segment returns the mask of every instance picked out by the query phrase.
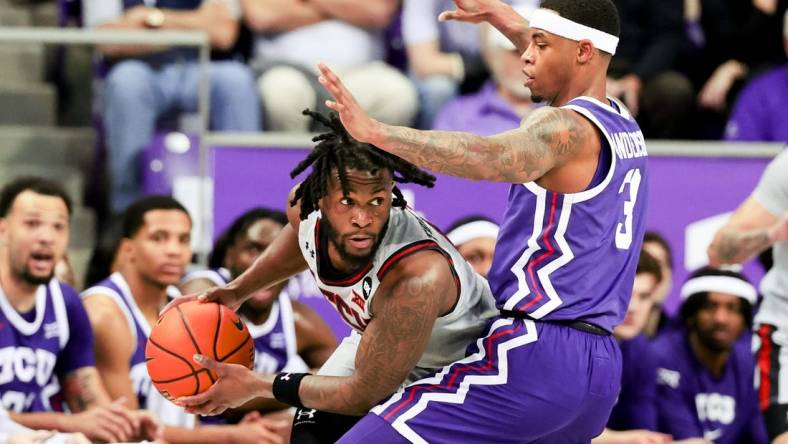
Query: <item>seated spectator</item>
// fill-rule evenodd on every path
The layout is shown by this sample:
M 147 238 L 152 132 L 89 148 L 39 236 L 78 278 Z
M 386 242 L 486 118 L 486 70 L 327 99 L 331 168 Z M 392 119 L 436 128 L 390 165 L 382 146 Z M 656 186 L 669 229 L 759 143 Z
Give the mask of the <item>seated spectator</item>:
M 420 111 L 417 126 L 424 129 L 430 129 L 438 112 L 445 103 L 456 95 L 463 84 L 475 90 L 488 74 L 481 55 L 479 27 L 470 24 L 454 21 L 438 22 L 437 17 L 441 12 L 454 9 L 453 0 L 404 0 L 402 18 L 402 36 L 405 43 L 410 72 L 419 93 Z M 513 3 L 517 6 L 523 4 L 534 8 L 538 6 L 538 0 L 520 0 Z
M 54 279 L 54 267 L 64 257 L 69 238 L 70 199 L 61 187 L 44 179 L 22 178 L 8 184 L 0 192 L 0 279 L 2 283 L 0 294 L 0 345 L 0 401 L 13 421 L 30 429 L 83 434 L 94 441 L 113 442 L 155 437 L 157 426 L 147 415 L 128 410 L 120 401 L 112 402 L 105 390 L 95 366 L 93 351 L 93 335 L 87 315 L 74 290 Z M 68 408 L 70 414 L 62 413 Z
M 785 117 L 788 113 L 788 63 L 785 63 L 753 79 L 744 89 L 739 96 L 726 128 L 725 139 L 731 141 L 788 142 L 788 125 L 785 125 Z M 784 16 L 784 46 L 788 55 L 788 11 Z
M 607 94 L 622 99 L 632 114 L 636 115 L 646 138 L 676 138 L 682 134 L 680 126 L 684 123 L 693 107 L 692 89 L 688 79 L 672 70 L 682 36 L 682 0 L 614 0 L 621 18 L 621 31 L 619 47 L 610 65 Z
M 310 121 L 300 113 L 306 108 L 328 111 L 323 102 L 330 97 L 317 80 L 317 63 L 324 62 L 343 75 L 344 82 L 365 109 L 376 119 L 391 124 L 407 125 L 413 121 L 417 111 L 417 94 L 411 81 L 403 74 L 383 61 L 385 54 L 384 29 L 389 25 L 398 9 L 398 0 L 242 0 L 245 21 L 256 34 L 252 64 L 260 74 L 257 85 L 263 103 L 267 129 L 275 131 L 304 132 L 310 130 Z
M 660 431 L 668 433 L 677 439 L 702 438 L 719 444 L 734 443 L 762 444 L 768 442 L 765 426 L 758 404 L 757 394 L 753 385 L 754 359 L 748 348 L 735 345 L 752 325 L 752 309 L 757 297 L 756 289 L 739 273 L 705 267 L 693 273 L 681 289 L 683 301 L 680 311 L 682 326 L 660 337 L 653 343 L 658 365 L 657 410 Z
M 152 325 L 156 323 L 160 309 L 168 302 L 167 288 L 178 282 L 191 258 L 190 235 L 192 225 L 190 216 L 181 204 L 169 197 L 149 196 L 135 202 L 127 209 L 123 223 L 123 238 L 119 247 L 124 258 L 118 265 L 118 271 L 84 292 L 82 297 L 96 336 L 95 345 L 97 368 L 108 390 L 113 397 L 125 399 L 129 407 L 147 409 L 165 425 L 162 438 L 171 443 L 218 442 L 277 442 L 277 438 L 267 422 L 255 421 L 239 426 L 208 426 L 194 429 L 194 417 L 164 398 L 152 384 L 146 366 L 145 349 Z
M 454 222 L 447 230 L 447 237 L 477 273 L 486 278 L 491 266 L 496 242 L 499 230 L 499 226 L 488 218 L 481 216 L 469 216 Z
M 288 280 L 275 286 L 258 292 L 240 307 L 239 311 L 255 341 L 255 372 L 269 374 L 285 371 L 302 372 L 320 368 L 333 352 L 337 345 L 333 334 L 327 324 L 308 306 L 291 300 L 287 292 Z M 262 252 L 269 246 L 287 223 L 286 215 L 282 212 L 256 207 L 237 218 L 219 238 L 214 246 L 209 262 L 211 269 L 191 273 L 184 278 L 179 288 L 186 294 L 200 293 L 212 287 L 225 285 L 245 272 Z M 255 410 L 266 411 L 283 409 L 288 407 L 275 401 L 261 398 L 251 404 L 224 414 L 229 420 L 238 419 L 241 415 Z M 293 414 L 287 413 L 289 420 Z
M 673 263 L 673 255 L 669 244 L 665 238 L 660 234 L 654 231 L 647 231 L 644 236 L 643 249 L 660 264 L 661 278 L 657 287 L 654 291 L 652 297 L 654 301 L 647 323 L 644 329 L 644 334 L 651 339 L 669 330 L 674 324 L 674 320 L 665 311 L 663 307 L 664 302 L 671 292 L 673 282 L 673 275 L 672 271 Z
M 479 93 L 459 97 L 450 101 L 443 107 L 435 120 L 433 130 L 464 131 L 482 135 L 490 135 L 517 128 L 522 120 L 538 106 L 531 101 L 530 91 L 524 84 L 523 65 L 519 53 L 511 42 L 493 27 L 485 25 L 483 38 L 484 46 L 483 51 L 484 59 L 491 73 L 492 78 L 486 82 Z
M 656 443 L 670 442 L 670 436 L 657 432 L 656 389 L 656 362 L 650 348 L 650 342 L 643 332 L 652 308 L 655 304 L 654 295 L 662 278 L 660 264 L 647 251 L 641 251 L 630 301 L 625 319 L 614 331 L 614 335 L 621 348 L 622 354 L 622 371 L 621 390 L 604 433 L 593 440 L 593 444 L 639 443 L 643 442 Z
M 102 122 L 106 133 L 111 181 L 111 212 L 119 214 L 140 195 L 140 152 L 153 136 L 157 118 L 173 111 L 197 112 L 200 72 L 197 49 L 193 48 L 167 48 L 144 45 L 101 45 L 98 49 L 104 56 L 109 68 L 102 93 Z M 240 10 L 236 0 L 161 0 L 152 2 L 139 0 L 83 0 L 84 25 L 101 29 L 199 30 L 207 32 L 213 49 L 230 50 L 235 43 L 238 35 Z M 261 123 L 259 101 L 256 95 L 251 71 L 241 62 L 229 59 L 212 61 L 210 65 L 210 128 L 219 131 L 259 131 Z
M 782 63 L 784 58 L 781 42 L 781 25 L 783 13 L 788 2 L 784 0 L 745 0 L 736 2 L 709 0 L 684 0 L 685 6 L 684 11 L 686 35 L 677 64 L 677 69 L 688 76 L 697 95 L 698 113 L 693 120 L 696 129 L 693 137 L 719 139 L 722 135 L 728 113 L 745 81 L 777 63 Z

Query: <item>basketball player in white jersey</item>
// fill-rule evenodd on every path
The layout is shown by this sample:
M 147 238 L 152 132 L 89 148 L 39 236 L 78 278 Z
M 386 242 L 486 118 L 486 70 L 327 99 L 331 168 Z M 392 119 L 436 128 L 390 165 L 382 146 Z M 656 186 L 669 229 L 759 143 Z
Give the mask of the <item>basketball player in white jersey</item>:
M 345 415 L 362 415 L 406 382 L 417 380 L 447 363 L 464 356 L 467 344 L 482 331 L 487 318 L 494 313 L 489 287 L 441 233 L 408 207 L 394 182 L 411 182 L 431 187 L 436 179 L 398 158 L 350 138 L 335 115 L 329 118 L 311 113 L 332 131 L 317 138 L 320 142 L 313 151 L 292 173 L 295 177 L 311 165 L 311 174 L 295 189 L 288 212 L 289 224 L 249 270 L 223 289 L 217 289 L 202 299 L 217 300 L 235 309 L 258 288 L 266 288 L 308 267 L 315 276 L 320 288 L 354 332 L 342 344 L 317 375 L 281 373 L 275 378 L 257 375 L 238 366 L 229 366 L 202 359 L 198 362 L 215 369 L 221 378 L 212 388 L 200 395 L 179 400 L 192 411 L 215 414 L 257 397 L 272 397 L 300 408 L 294 421 L 293 442 L 334 442 L 354 420 L 336 426 L 340 418 L 322 415 L 327 412 Z M 316 433 L 300 434 L 302 426 Z
M 163 437 L 168 443 L 209 443 L 222 442 L 275 443 L 280 441 L 264 424 L 254 421 L 243 426 L 207 426 L 195 428 L 195 418 L 165 399 L 152 384 L 146 368 L 145 347 L 159 311 L 168 301 L 167 288 L 179 282 L 191 258 L 190 235 L 192 225 L 190 215 L 178 201 L 166 196 L 149 196 L 134 202 L 126 211 L 123 222 L 123 237 L 119 247 L 124 258 L 118 265 L 119 271 L 82 293 L 82 297 L 95 333 L 96 363 L 102 379 L 113 397 L 124 397 L 129 408 L 144 408 L 154 414 L 164 424 Z

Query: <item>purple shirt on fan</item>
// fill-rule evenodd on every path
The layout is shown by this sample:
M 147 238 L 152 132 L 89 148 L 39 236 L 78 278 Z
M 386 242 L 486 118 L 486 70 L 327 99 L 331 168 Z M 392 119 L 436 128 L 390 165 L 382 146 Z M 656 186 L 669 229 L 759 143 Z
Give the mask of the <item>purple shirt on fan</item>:
M 439 130 L 468 132 L 484 136 L 491 135 L 514 129 L 520 126 L 521 119 L 514 111 L 511 106 L 498 95 L 494 82 L 488 81 L 478 93 L 455 98 L 442 107 L 436 118 L 432 129 Z
M 641 334 L 630 340 L 619 343 L 622 354 L 622 373 L 621 390 L 608 422 L 607 427 L 613 430 L 628 430 L 641 429 L 657 431 L 656 392 L 656 364 L 649 339 Z
M 740 94 L 726 128 L 725 135 L 726 140 L 733 141 L 763 141 L 788 142 L 788 127 L 785 123 L 786 115 L 788 115 L 788 64 L 781 67 L 775 68 L 752 80 Z
M 90 322 L 78 296 L 72 288 L 53 279 L 46 285 L 40 285 L 36 293 L 36 303 L 32 310 L 23 314 L 16 311 L 0 288 L 0 399 L 6 410 L 18 412 L 63 411 L 62 382 L 69 373 L 81 368 L 95 366 L 93 337 Z
M 591 121 L 600 132 L 603 158 L 606 149 L 611 163 L 600 170 L 604 175 L 599 182 L 583 192 L 568 194 L 550 191 L 534 183 L 514 184 L 510 188 L 508 204 L 497 242 L 489 281 L 499 309 L 523 312 L 536 319 L 551 320 L 581 320 L 611 331 L 622 320 L 627 309 L 644 232 L 648 182 L 646 145 L 639 126 L 625 108 L 616 102 L 603 103 L 588 97 L 578 97 L 563 107 L 576 111 Z
M 674 439 L 704 438 L 717 444 L 740 443 L 757 444 L 768 443 L 764 422 L 758 407 L 757 396 L 754 386 L 754 363 L 752 355 L 746 347 L 734 346 L 721 377 L 717 378 L 704 366 L 700 363 L 691 350 L 688 340 L 688 331 L 684 328 L 678 328 L 654 340 L 653 349 L 657 363 L 657 404 L 659 431 L 671 434 Z

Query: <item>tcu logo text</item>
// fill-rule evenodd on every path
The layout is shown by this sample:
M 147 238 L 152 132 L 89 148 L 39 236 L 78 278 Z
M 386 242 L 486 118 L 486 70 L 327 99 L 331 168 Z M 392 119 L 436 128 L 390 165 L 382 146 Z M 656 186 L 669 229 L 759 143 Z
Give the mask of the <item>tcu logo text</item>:
M 716 393 L 702 393 L 696 395 L 695 399 L 698 416 L 701 421 L 706 421 L 717 422 L 726 425 L 731 424 L 735 418 L 735 413 L 736 403 L 733 397 Z

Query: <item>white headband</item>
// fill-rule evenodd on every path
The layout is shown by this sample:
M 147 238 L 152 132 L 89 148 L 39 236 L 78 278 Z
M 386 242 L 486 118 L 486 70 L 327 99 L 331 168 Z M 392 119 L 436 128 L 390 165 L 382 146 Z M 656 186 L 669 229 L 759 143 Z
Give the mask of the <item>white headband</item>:
M 696 278 L 691 279 L 684 284 L 681 290 L 681 295 L 682 299 L 686 299 L 691 295 L 704 292 L 714 292 L 737 295 L 754 305 L 757 299 L 757 291 L 751 284 L 738 278 L 729 276 L 701 276 Z
M 447 234 L 448 239 L 456 246 L 463 244 L 473 239 L 485 237 L 496 239 L 500 228 L 494 223 L 484 220 L 478 220 L 457 227 Z
M 605 32 L 575 22 L 565 18 L 552 11 L 543 8 L 539 8 L 532 14 L 529 26 L 532 28 L 538 28 L 546 31 L 574 41 L 590 40 L 596 48 L 614 55 L 619 41 L 619 38 Z

